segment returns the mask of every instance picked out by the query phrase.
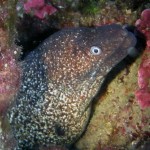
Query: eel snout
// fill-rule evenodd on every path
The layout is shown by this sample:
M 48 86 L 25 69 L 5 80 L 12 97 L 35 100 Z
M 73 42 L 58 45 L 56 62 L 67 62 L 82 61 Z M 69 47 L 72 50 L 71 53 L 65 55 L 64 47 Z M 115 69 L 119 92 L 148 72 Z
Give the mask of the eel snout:
M 132 27 L 126 25 L 125 24 L 122 28 L 128 32 L 128 35 L 124 42 L 124 45 L 130 45 L 127 49 L 127 54 L 132 57 L 136 57 L 139 53 L 136 48 L 137 40 L 137 39 L 132 30 L 131 29 Z

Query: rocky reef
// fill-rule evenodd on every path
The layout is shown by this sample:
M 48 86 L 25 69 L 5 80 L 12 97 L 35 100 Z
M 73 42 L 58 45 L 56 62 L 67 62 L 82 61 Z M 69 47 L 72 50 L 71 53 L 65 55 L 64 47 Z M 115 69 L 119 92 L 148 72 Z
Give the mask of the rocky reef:
M 143 11 L 141 15 L 141 19 L 138 19 L 135 24 L 140 32 L 144 34 L 146 39 L 146 48 L 143 54 L 142 59 L 138 73 L 138 78 L 139 90 L 137 90 L 135 94 L 138 102 L 142 109 L 143 108 L 150 107 L 150 89 L 149 85 L 150 75 L 150 56 L 149 58 L 150 52 L 150 29 L 149 31 L 150 25 L 150 9 L 147 9 Z
M 144 52 L 139 54 L 138 58 L 126 58 L 109 73 L 103 84 L 102 88 L 93 101 L 91 118 L 87 127 L 81 137 L 72 146 L 80 150 L 107 150 L 105 149 L 117 150 L 121 149 L 144 150 L 150 146 L 150 131 L 149 127 L 150 101 L 149 96 L 150 98 L 149 80 L 150 76 L 149 50 L 150 30 L 150 11 L 149 9 L 150 3 L 145 1 L 127 1 L 123 4 L 122 0 L 112 1 L 105 0 L 83 1 L 85 0 L 78 1 L 66 0 L 68 1 L 42 0 L 7 0 L 9 1 L 3 0 L 0 7 L 1 14 L 0 15 L 0 94 L 0 150 L 15 149 L 18 142 L 12 133 L 12 128 L 9 123 L 7 117 L 7 111 L 11 110 L 9 105 L 14 103 L 17 94 L 21 84 L 22 68 L 20 67 L 28 54 L 35 48 L 46 38 L 57 31 L 64 28 L 79 27 L 92 27 L 115 23 L 122 25 L 128 24 L 130 27 L 125 26 L 142 42 L 138 43 L 137 49 Z M 44 150 L 63 150 L 68 148 L 56 146 L 49 148 L 44 145 L 35 147 L 35 149 Z

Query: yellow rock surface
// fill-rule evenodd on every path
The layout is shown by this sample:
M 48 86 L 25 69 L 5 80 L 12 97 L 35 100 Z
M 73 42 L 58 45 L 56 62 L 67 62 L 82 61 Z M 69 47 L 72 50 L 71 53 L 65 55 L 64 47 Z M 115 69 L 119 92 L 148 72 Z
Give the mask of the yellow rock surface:
M 150 109 L 141 110 L 134 97 L 134 93 L 138 87 L 137 79 L 137 75 L 138 69 L 140 62 L 140 57 L 132 65 L 128 66 L 121 71 L 111 82 L 108 86 L 103 95 L 99 97 L 99 99 L 95 102 L 92 116 L 89 124 L 86 131 L 76 145 L 78 149 L 85 150 L 102 150 L 108 147 L 120 149 L 121 148 L 131 148 L 141 140 L 142 140 L 145 135 L 145 131 L 149 132 L 149 119 Z

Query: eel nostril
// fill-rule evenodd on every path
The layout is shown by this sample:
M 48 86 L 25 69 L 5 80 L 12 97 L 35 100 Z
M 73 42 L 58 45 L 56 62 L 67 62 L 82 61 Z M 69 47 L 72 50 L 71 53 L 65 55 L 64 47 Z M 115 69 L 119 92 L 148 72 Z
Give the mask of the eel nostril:
M 128 32 L 129 31 L 125 30 L 121 33 L 124 37 L 127 37 L 128 36 Z

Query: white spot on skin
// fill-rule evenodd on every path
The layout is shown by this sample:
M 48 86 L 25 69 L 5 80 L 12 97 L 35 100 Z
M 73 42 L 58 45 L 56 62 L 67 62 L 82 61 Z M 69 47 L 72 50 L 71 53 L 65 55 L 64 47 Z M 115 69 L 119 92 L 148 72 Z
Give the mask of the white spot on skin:
M 17 51 L 14 51 L 15 56 L 17 53 Z

